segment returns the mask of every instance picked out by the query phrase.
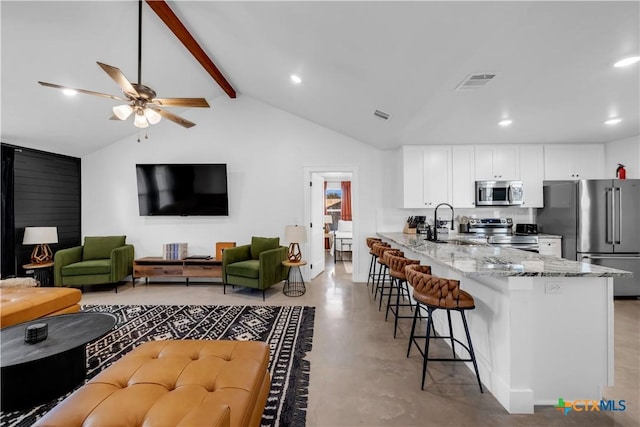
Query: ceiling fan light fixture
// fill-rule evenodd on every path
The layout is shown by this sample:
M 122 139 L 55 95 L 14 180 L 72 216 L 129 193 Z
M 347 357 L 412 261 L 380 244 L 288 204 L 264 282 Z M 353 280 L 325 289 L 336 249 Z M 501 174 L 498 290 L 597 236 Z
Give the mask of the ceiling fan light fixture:
M 134 126 L 138 127 L 139 128 L 147 128 L 149 125 L 149 121 L 148 123 L 147 119 L 142 111 L 138 111 L 135 115 L 134 122 Z
M 149 124 L 154 125 L 158 123 L 161 120 L 162 116 L 154 110 L 150 108 L 145 108 L 144 111 L 144 115 L 146 118 Z
M 77 91 L 74 89 L 69 88 L 65 88 L 64 90 L 63 88 L 63 93 L 68 96 L 73 96 L 77 94 Z
M 116 117 L 121 120 L 125 120 L 132 114 L 133 110 L 133 109 L 130 105 L 126 104 L 122 105 L 121 105 L 113 107 L 113 112 Z

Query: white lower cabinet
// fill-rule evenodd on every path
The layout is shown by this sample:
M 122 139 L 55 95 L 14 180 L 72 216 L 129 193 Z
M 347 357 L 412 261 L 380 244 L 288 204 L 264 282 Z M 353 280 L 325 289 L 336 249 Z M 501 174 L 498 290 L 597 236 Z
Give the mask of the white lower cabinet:
M 544 255 L 560 258 L 562 257 L 562 238 L 539 237 L 539 254 Z

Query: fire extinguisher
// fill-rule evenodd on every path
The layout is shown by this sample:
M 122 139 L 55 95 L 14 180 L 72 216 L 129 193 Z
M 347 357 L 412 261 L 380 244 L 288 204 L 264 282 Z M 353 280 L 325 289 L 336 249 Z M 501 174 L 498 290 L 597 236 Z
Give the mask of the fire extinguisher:
M 616 170 L 616 174 L 617 178 L 622 180 L 626 179 L 626 170 L 623 168 L 626 167 L 622 164 L 618 164 L 618 168 Z

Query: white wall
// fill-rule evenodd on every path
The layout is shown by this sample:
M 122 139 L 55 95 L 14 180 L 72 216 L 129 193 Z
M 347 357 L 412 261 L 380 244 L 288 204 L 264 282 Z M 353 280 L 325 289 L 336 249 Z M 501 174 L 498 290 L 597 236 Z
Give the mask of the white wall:
M 618 163 L 625 164 L 626 176 L 629 179 L 640 179 L 640 134 L 636 136 L 620 140 L 612 141 L 605 144 L 605 172 L 607 178 L 616 178 L 616 171 Z
M 82 235 L 127 234 L 127 241 L 135 245 L 136 257 L 160 256 L 163 242 L 188 242 L 190 254 L 213 254 L 216 241 L 235 241 L 239 244 L 247 244 L 253 235 L 279 236 L 284 245 L 284 229 L 287 224 L 301 224 L 304 218 L 304 167 L 320 165 L 355 166 L 358 171 L 358 194 L 353 194 L 358 224 L 359 262 L 354 262 L 354 271 L 357 281 L 365 281 L 369 260 L 368 250 L 364 249 L 364 237 L 376 232 L 374 212 L 381 203 L 379 170 L 382 163 L 382 151 L 246 96 L 239 96 L 235 101 L 221 96 L 210 102 L 212 109 L 190 110 L 183 114 L 198 125 L 188 130 L 164 120 L 149 129 L 149 139 L 137 144 L 135 136 L 124 139 L 82 158 Z M 140 217 L 138 211 L 135 163 L 227 163 L 230 211 L 228 217 Z

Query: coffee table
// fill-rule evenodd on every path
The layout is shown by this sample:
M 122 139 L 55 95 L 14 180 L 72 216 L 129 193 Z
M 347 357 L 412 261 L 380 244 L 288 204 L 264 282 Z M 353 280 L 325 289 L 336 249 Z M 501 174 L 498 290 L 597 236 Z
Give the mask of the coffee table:
M 86 344 L 104 335 L 116 325 L 117 319 L 114 315 L 106 313 L 73 313 L 37 319 L 8 327 L 0 330 L 1 405 L 3 411 L 26 409 L 51 400 L 72 390 L 86 378 Z M 28 344 L 24 341 L 25 331 L 28 326 L 37 323 L 48 323 L 48 337 L 43 341 L 33 344 Z

